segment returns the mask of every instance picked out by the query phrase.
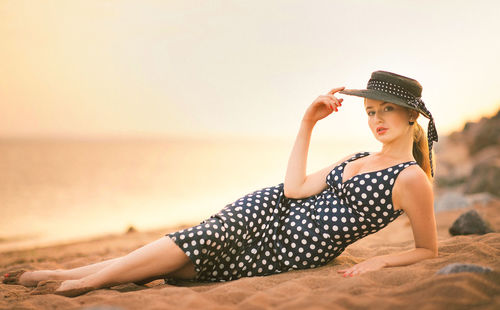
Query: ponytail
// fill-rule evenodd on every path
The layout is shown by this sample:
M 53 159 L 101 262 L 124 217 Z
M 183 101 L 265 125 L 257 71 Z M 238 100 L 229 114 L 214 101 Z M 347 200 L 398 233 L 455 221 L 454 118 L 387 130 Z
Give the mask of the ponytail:
M 413 127 L 413 156 L 419 165 L 424 171 L 427 175 L 428 179 L 433 183 L 433 178 L 431 174 L 431 163 L 434 170 L 435 172 L 435 164 L 434 166 L 435 158 L 435 154 L 433 149 L 432 152 L 433 163 L 430 162 L 429 157 L 428 142 L 427 137 L 423 129 L 420 124 L 419 125 L 415 120 L 415 124 L 411 127 Z

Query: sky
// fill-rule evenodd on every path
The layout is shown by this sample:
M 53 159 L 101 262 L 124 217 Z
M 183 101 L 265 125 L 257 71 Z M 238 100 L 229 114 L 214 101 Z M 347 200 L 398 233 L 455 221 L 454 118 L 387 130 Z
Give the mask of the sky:
M 386 70 L 417 79 L 423 86 L 422 99 L 434 117 L 439 134 L 446 134 L 462 128 L 464 122 L 495 113 L 500 107 L 500 39 L 500 1 L 360 1 L 268 1 L 94 1 L 41 1 L 1 0 L 0 8 L 0 137 L 129 137 L 142 136 L 291 138 L 296 136 L 303 114 L 314 99 L 335 87 L 365 88 L 372 71 Z M 345 101 L 339 111 L 318 122 L 313 135 L 326 139 L 362 139 L 370 135 L 362 98 L 338 94 Z M 427 119 L 420 117 L 419 122 L 427 131 Z

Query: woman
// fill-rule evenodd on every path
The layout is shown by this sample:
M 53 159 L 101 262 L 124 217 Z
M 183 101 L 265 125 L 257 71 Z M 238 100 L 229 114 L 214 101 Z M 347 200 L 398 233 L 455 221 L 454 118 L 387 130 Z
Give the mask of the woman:
M 158 278 L 203 281 L 227 281 L 244 277 L 269 275 L 296 269 L 315 268 L 326 264 L 342 253 L 349 244 L 381 229 L 405 212 L 410 220 L 415 241 L 415 249 L 400 253 L 373 257 L 349 268 L 337 270 L 345 276 L 353 276 L 391 266 L 402 266 L 438 256 L 437 237 L 433 206 L 433 189 L 432 142 L 437 140 L 433 119 L 420 98 L 423 87 L 415 80 L 386 71 L 377 71 L 372 73 L 366 90 L 344 90 L 344 87 L 332 89 L 328 94 L 319 96 L 306 110 L 288 164 L 285 182 L 249 193 L 194 227 L 171 233 L 124 256 L 69 270 L 45 270 L 29 272 L 22 270 L 5 274 L 3 282 L 36 287 L 31 294 L 53 293 L 66 296 L 76 296 L 92 290 L 130 282 L 147 283 Z M 337 111 L 343 100 L 334 96 L 337 92 L 363 97 L 369 127 L 376 139 L 382 143 L 382 149 L 375 153 L 361 152 L 349 155 L 325 168 L 306 176 L 306 162 L 311 133 L 316 122 Z M 415 121 L 421 113 L 430 120 L 427 140 L 420 125 Z

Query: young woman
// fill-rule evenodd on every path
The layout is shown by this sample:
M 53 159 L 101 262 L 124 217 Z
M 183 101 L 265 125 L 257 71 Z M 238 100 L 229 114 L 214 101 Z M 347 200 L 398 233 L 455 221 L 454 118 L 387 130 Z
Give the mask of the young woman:
M 325 265 L 342 253 L 348 245 L 383 228 L 405 212 L 410 220 L 416 248 L 405 252 L 374 257 L 345 269 L 337 270 L 345 276 L 352 276 L 390 266 L 403 266 L 437 256 L 437 235 L 433 207 L 433 188 L 432 141 L 438 141 L 433 119 L 421 99 L 422 86 L 415 80 L 386 71 L 377 71 L 372 73 L 366 90 L 346 90 L 342 87 L 332 89 L 328 94 L 318 96 L 306 110 L 289 160 L 284 183 L 254 191 L 239 199 L 194 227 L 170 233 L 124 256 L 69 270 L 44 270 L 28 272 L 21 270 L 5 274 L 3 282 L 36 287 L 31 294 L 53 293 L 66 296 L 77 296 L 92 290 L 130 282 L 143 284 L 159 278 L 201 281 L 227 281 L 244 277 L 270 275 L 296 269 L 314 268 Z M 383 146 L 378 153 L 361 152 L 350 154 L 325 168 L 306 176 L 306 162 L 311 134 L 316 122 L 337 111 L 343 100 L 335 97 L 336 92 L 363 97 L 367 120 L 372 134 Z M 428 139 L 416 120 L 421 113 L 429 119 Z

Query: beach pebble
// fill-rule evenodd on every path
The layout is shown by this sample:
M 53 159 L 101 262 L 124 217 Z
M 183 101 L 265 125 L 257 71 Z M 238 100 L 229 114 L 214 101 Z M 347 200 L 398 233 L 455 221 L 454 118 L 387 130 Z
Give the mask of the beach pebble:
M 469 272 L 482 273 L 491 272 L 492 270 L 491 268 L 473 264 L 459 263 L 453 263 L 447 265 L 435 273 L 438 274 L 448 274 L 464 272 Z
M 490 226 L 487 222 L 483 220 L 476 210 L 469 210 L 458 217 L 449 229 L 449 234 L 453 235 L 483 234 L 493 232 Z

